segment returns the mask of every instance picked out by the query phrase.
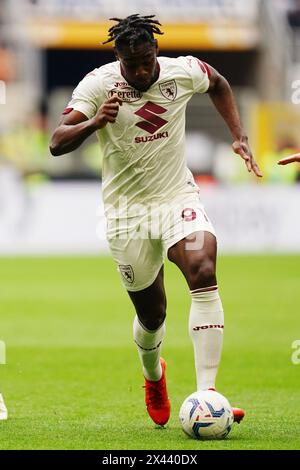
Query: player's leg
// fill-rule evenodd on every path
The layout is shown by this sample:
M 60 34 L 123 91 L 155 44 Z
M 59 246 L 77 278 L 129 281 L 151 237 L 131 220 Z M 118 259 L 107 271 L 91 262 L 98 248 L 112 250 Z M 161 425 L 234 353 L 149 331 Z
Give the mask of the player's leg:
M 165 333 L 166 299 L 163 278 L 163 266 L 162 266 L 157 277 L 152 285 L 147 288 L 140 291 L 128 292 L 136 311 L 136 316 L 134 320 L 133 329 L 134 340 L 137 346 L 139 356 L 142 366 L 145 379 L 145 401 L 149 415 L 156 424 L 165 425 L 169 419 L 170 415 L 170 403 L 167 392 L 165 371 L 166 367 L 166 363 L 160 356 L 162 344 Z
M 165 333 L 166 303 L 166 299 L 163 278 L 164 268 L 162 266 L 157 277 L 152 285 L 140 291 L 128 292 L 136 311 L 136 316 L 134 320 L 133 327 L 134 340 L 137 346 L 145 378 L 152 381 L 156 381 L 160 379 L 162 375 L 162 371 L 160 361 L 160 352 Z
M 191 303 L 189 323 L 189 331 L 191 339 L 193 343 L 196 372 L 197 386 L 197 390 L 215 389 L 215 385 L 216 377 L 221 357 L 224 323 L 224 315 L 221 301 L 218 290 L 216 274 L 216 267 L 217 245 L 215 236 L 211 233 L 202 231 L 190 236 L 179 241 L 168 250 L 168 258 L 178 266 L 186 278 L 191 294 Z M 239 408 L 233 408 L 234 419 L 236 423 L 240 423 L 244 417 L 245 411 Z
M 214 288 L 217 286 L 216 271 L 217 246 L 216 237 L 212 233 L 202 231 L 192 234 L 184 238 L 168 249 L 168 258 L 179 267 L 185 277 L 191 292 L 199 289 Z
M 189 322 L 189 332 L 194 348 L 197 385 L 198 390 L 203 390 L 215 388 L 215 382 L 221 356 L 223 336 L 224 320 L 223 309 L 218 290 L 216 275 L 216 265 L 217 245 L 215 236 L 211 233 L 207 232 L 197 232 L 194 236 L 194 242 L 190 237 L 182 239 L 168 250 L 168 258 L 179 267 L 185 277 L 189 287 L 191 295 L 191 304 Z
M 109 237 L 110 248 L 114 259 L 117 263 L 123 284 L 127 291 L 136 310 L 136 314 L 133 324 L 133 333 L 145 379 L 146 404 L 148 412 L 155 423 L 163 425 L 168 421 L 170 414 L 170 405 L 167 394 L 165 375 L 165 363 L 160 357 L 161 349 L 165 333 L 166 301 L 163 279 L 163 259 L 162 246 L 160 240 L 153 240 L 136 236 L 136 226 L 141 227 L 141 222 L 139 218 L 136 223 L 131 221 L 132 229 L 125 240 L 114 236 Z

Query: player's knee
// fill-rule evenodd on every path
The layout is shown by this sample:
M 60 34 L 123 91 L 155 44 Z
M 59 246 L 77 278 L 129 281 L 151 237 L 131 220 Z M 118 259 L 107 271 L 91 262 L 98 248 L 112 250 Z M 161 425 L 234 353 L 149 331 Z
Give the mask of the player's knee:
M 204 257 L 193 261 L 190 267 L 189 271 L 188 282 L 191 289 L 192 290 L 203 287 L 211 286 L 216 284 L 216 278 L 215 265 L 214 261 L 208 257 Z
M 149 311 L 147 315 L 144 314 L 140 316 L 140 319 L 145 328 L 152 331 L 159 329 L 164 322 L 166 317 L 166 309 L 164 304 L 160 305 L 162 306 L 157 306 Z

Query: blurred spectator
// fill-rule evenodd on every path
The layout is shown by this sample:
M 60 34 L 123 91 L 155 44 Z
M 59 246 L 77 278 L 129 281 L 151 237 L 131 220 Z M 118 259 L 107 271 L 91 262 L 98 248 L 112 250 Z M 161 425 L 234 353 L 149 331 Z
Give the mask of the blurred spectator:
M 280 13 L 286 16 L 288 12 L 294 9 L 295 5 L 295 0 L 271 0 L 274 2 L 275 6 Z
M 288 19 L 290 26 L 294 29 L 298 30 L 300 27 L 300 1 L 298 0 L 296 2 L 295 0 L 295 5 L 293 9 L 289 11 L 288 12 Z
M 0 0 L 0 80 L 7 82 L 14 80 L 16 76 L 16 64 L 14 56 L 12 51 L 7 43 L 7 28 L 5 31 L 6 18 L 5 13 L 6 3 L 4 0 Z
M 15 61 L 12 53 L 7 47 L 3 46 L 0 41 L 0 80 L 7 82 L 13 81 L 16 75 L 16 70 Z

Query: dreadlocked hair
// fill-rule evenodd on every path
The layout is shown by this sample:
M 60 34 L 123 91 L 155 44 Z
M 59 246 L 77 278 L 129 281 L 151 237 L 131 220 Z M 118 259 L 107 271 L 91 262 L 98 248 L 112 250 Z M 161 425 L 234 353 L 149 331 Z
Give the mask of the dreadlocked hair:
M 155 15 L 141 16 L 138 14 L 133 14 L 124 19 L 114 18 L 109 19 L 117 22 L 117 24 L 111 27 L 108 32 L 108 39 L 101 44 L 105 44 L 114 41 L 117 48 L 123 45 L 128 45 L 132 51 L 138 42 L 147 41 L 154 43 L 154 34 L 164 35 L 164 34 L 160 29 L 161 24 L 158 20 L 154 19 Z

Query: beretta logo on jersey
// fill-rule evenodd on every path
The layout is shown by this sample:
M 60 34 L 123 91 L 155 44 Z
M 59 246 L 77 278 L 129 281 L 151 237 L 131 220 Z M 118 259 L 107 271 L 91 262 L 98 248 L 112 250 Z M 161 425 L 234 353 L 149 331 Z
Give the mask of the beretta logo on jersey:
M 161 92 L 164 97 L 171 101 L 173 101 L 176 99 L 177 93 L 177 85 L 175 80 L 172 80 L 159 84 L 159 87 Z
M 135 102 L 141 99 L 142 95 L 143 94 L 139 91 L 129 86 L 124 86 L 121 88 L 115 88 L 109 91 L 108 95 L 110 99 L 113 95 L 117 95 L 122 101 L 127 102 Z

